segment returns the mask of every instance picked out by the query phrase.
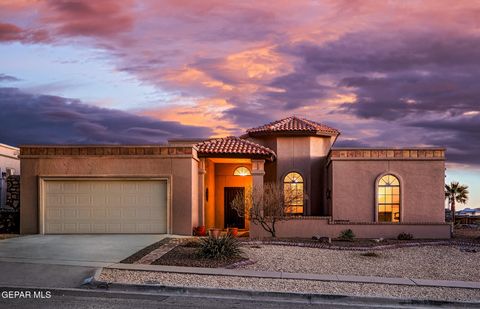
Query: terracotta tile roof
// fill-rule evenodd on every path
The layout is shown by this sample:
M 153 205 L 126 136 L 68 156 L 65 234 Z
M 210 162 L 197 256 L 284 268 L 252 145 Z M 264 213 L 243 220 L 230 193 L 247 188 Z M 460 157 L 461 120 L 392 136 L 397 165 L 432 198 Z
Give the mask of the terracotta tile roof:
M 302 118 L 299 118 L 295 116 L 292 116 L 287 118 L 272 122 L 268 124 L 258 127 L 247 130 L 247 134 L 250 136 L 271 134 L 274 133 L 288 133 L 293 134 L 297 133 L 301 134 L 328 135 L 338 135 L 340 132 L 337 130 L 328 126 Z
M 238 137 L 230 136 L 229 137 L 221 138 L 210 139 L 197 144 L 199 156 L 214 155 L 232 155 L 246 157 L 260 157 L 272 160 L 276 157 L 274 151 L 268 148 L 247 140 Z

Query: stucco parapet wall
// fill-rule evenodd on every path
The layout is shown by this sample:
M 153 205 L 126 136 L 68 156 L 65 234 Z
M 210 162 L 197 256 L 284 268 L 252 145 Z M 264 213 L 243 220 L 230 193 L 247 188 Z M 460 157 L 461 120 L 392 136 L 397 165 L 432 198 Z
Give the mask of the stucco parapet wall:
M 346 220 L 332 220 L 332 217 L 328 216 L 295 216 L 287 219 L 286 221 L 303 220 L 311 220 L 328 221 L 328 224 L 335 225 L 391 225 L 395 226 L 402 225 L 450 225 L 450 223 L 438 222 L 354 222 Z
M 330 150 L 329 159 L 332 160 L 445 160 L 445 148 L 336 148 Z
M 27 145 L 25 146 L 20 146 L 20 158 L 36 158 L 58 156 L 104 156 L 127 157 L 144 157 L 148 156 L 159 157 L 192 157 L 197 158 L 197 147 L 190 145 L 177 145 L 173 146 L 165 145 L 61 145 L 47 146 Z
M 436 222 L 359 222 L 339 221 L 329 221 L 329 224 L 336 225 L 381 225 L 392 226 L 396 226 L 409 225 L 407 226 L 414 225 L 450 225 L 450 223 Z
M 293 216 L 291 217 L 290 217 L 286 220 L 330 220 L 333 218 L 330 216 Z

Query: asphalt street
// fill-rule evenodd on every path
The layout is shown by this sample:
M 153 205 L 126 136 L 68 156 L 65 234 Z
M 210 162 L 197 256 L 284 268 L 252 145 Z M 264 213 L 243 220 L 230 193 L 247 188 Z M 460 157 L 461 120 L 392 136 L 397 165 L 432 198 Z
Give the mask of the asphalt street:
M 233 299 L 231 298 L 205 297 L 182 295 L 174 295 L 170 296 L 141 294 L 136 293 L 132 294 L 125 293 L 123 294 L 85 290 L 85 291 L 66 292 L 51 290 L 51 297 L 46 299 L 22 298 L 1 299 L 0 308 L 33 308 L 37 309 L 42 308 L 67 308 L 71 309 L 80 308 L 143 308 L 147 309 L 152 308 L 209 308 L 216 309 L 233 308 L 242 309 L 263 308 L 267 309 L 308 308 L 408 308 L 410 306 L 392 304 L 388 305 L 371 302 L 353 304 L 351 303 L 343 303 L 341 299 L 331 300 L 327 299 L 319 301 L 315 303 L 295 302 L 275 299 L 268 300 L 260 299 L 239 298 Z M 1 289 L 3 294 L 10 289 Z M 419 308 L 422 306 L 417 305 L 409 308 Z M 32 296 L 36 290 L 30 290 Z M 48 295 L 43 290 L 43 296 Z M 442 306 L 442 308 L 448 308 L 448 306 Z
M 45 264 L 24 263 L 4 262 L 0 262 L 0 286 L 22 286 L 29 287 L 74 288 L 80 286 L 85 278 L 93 276 L 96 269 L 95 267 L 72 266 Z

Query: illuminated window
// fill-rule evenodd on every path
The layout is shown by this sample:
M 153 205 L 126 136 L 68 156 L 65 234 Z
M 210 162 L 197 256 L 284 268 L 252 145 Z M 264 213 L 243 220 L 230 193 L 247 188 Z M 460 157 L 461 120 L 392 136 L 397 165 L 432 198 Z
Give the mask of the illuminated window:
M 286 175 L 284 179 L 284 190 L 285 208 L 285 212 L 291 214 L 302 215 L 304 211 L 304 182 L 302 177 L 299 173 L 291 172 Z
M 377 194 L 377 202 L 378 222 L 400 222 L 400 184 L 398 178 L 392 175 L 386 175 L 381 177 L 378 183 Z
M 234 172 L 234 176 L 247 176 L 251 175 L 250 170 L 249 172 L 248 168 L 244 167 L 240 167 L 236 168 Z

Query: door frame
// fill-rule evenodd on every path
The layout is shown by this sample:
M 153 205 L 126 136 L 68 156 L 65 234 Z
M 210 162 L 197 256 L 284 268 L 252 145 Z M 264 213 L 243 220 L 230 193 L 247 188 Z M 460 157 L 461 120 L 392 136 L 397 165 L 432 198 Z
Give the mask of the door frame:
M 39 234 L 45 235 L 45 192 L 46 182 L 51 181 L 73 181 L 90 180 L 97 181 L 101 180 L 110 181 L 120 180 L 143 181 L 166 181 L 167 189 L 167 216 L 166 220 L 167 226 L 167 234 L 172 234 L 172 187 L 171 183 L 172 179 L 172 175 L 144 176 L 128 176 L 122 175 L 94 176 L 88 175 L 90 176 L 38 176 L 38 190 L 39 194 L 38 199 L 38 214 Z

